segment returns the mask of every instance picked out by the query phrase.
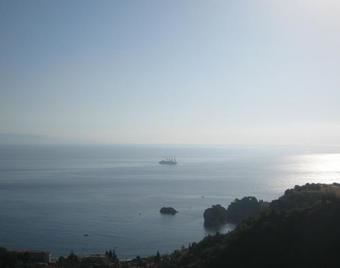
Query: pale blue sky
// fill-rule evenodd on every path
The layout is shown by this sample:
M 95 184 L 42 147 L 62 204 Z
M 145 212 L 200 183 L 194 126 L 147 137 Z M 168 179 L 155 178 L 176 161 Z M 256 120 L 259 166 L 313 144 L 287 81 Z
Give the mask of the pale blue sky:
M 149 143 L 248 144 L 340 144 L 340 2 L 335 0 L 280 0 L 168 1 L 104 1 L 0 0 L 0 133 L 27 134 L 98 143 Z

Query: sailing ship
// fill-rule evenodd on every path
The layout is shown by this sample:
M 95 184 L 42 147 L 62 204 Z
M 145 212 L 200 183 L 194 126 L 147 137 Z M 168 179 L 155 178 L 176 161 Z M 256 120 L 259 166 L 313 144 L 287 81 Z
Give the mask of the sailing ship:
M 174 157 L 169 157 L 165 159 L 160 161 L 159 162 L 160 165 L 176 165 L 177 163 L 176 158 Z

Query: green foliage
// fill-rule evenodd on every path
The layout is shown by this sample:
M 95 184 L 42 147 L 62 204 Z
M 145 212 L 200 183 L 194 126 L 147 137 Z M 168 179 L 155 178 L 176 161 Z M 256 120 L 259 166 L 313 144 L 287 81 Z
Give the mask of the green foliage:
M 263 209 L 267 207 L 267 203 L 260 200 L 259 201 L 254 197 L 249 196 L 241 199 L 236 199 L 228 206 L 227 213 L 227 221 L 235 223 L 239 223 L 245 219 L 252 217 L 258 214 Z
M 112 250 L 110 250 L 105 252 L 105 256 L 111 261 L 114 262 L 118 262 L 119 260 L 114 249 Z
M 304 186 L 299 186 L 285 192 L 284 196 L 272 202 L 269 206 L 254 217 L 249 218 L 241 222 L 235 230 L 225 235 L 208 236 L 196 245 L 181 253 L 177 253 L 172 260 L 173 267 L 192 268 L 190 267 L 205 268 L 212 267 L 216 268 L 229 267 L 237 268 L 258 267 L 285 267 L 296 268 L 325 267 L 330 268 L 339 267 L 340 260 L 338 256 L 338 251 L 340 247 L 340 200 L 338 196 L 340 186 L 335 184 L 330 185 L 308 184 Z M 255 204 L 260 202 L 252 198 L 245 201 Z M 237 200 L 235 203 L 241 204 Z
M 159 251 L 157 251 L 155 258 L 155 262 L 158 263 L 160 262 L 161 258 Z

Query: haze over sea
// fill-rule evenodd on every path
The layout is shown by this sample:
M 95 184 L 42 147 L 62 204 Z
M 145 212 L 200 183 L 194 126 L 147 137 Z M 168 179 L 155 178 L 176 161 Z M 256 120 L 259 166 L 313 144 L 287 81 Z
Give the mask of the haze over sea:
M 190 146 L 141 145 L 83 146 L 14 145 L 0 147 L 0 245 L 12 249 L 33 249 L 50 251 L 56 256 L 69 254 L 72 250 L 78 254 L 98 253 L 113 248 L 120 257 L 126 258 L 138 255 L 153 255 L 158 250 L 162 253 L 167 253 L 191 242 L 198 241 L 210 232 L 203 227 L 203 210 L 214 204 L 221 204 L 226 206 L 235 198 L 251 195 L 268 201 L 279 197 L 287 188 L 308 182 L 340 182 L 340 156 L 334 148 L 327 153 L 319 150 L 309 151 L 284 147 Z M 166 156 L 177 156 L 178 166 L 161 166 L 157 162 Z M 172 206 L 180 212 L 174 216 L 161 216 L 158 210 L 163 206 Z M 233 227 L 227 225 L 222 231 L 229 231 Z

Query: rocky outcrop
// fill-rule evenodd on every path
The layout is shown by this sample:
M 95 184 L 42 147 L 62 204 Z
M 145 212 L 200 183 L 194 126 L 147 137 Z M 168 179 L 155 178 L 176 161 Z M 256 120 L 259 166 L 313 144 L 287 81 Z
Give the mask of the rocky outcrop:
M 227 215 L 227 221 L 229 222 L 238 224 L 239 223 L 245 219 L 255 216 L 261 212 L 261 211 L 269 206 L 269 203 L 263 201 L 251 196 L 246 196 L 248 197 L 244 197 L 241 199 L 235 199 L 229 206 L 228 205 L 226 217 Z
M 204 219 L 204 225 L 207 227 L 217 227 L 222 225 L 226 223 L 227 221 L 227 211 L 224 207 L 219 204 L 215 205 L 212 206 L 212 207 L 205 210 L 203 215 Z
M 160 210 L 160 212 L 161 214 L 174 215 L 177 213 L 178 213 L 178 211 L 172 207 L 162 207 Z

